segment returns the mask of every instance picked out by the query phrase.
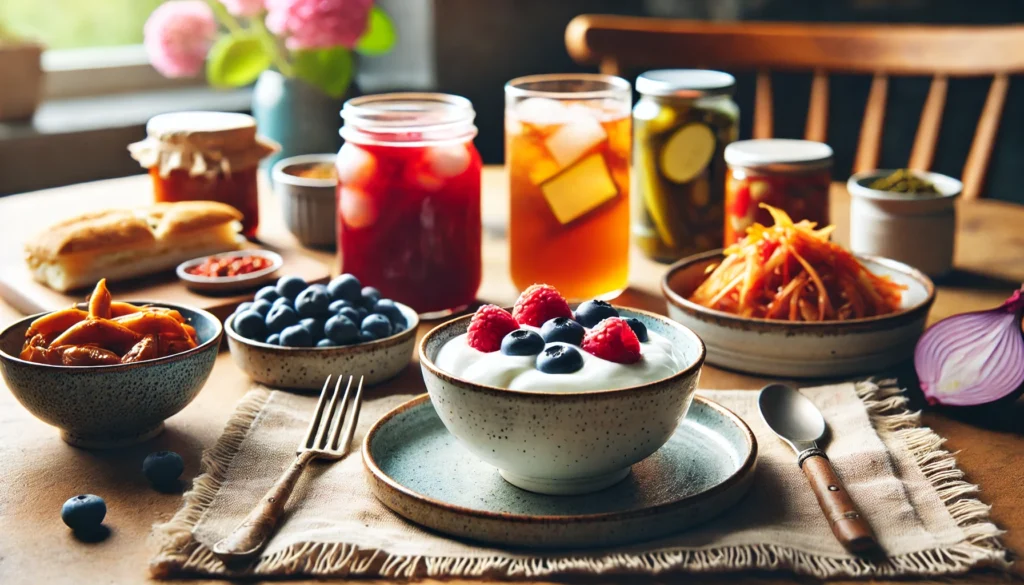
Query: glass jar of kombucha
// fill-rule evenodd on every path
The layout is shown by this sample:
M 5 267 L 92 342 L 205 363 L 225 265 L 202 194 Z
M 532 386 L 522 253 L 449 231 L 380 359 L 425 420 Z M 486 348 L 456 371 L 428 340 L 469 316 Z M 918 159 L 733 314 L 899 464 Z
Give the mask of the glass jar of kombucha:
M 337 204 L 338 246 L 342 270 L 358 277 L 363 284 L 378 288 L 383 296 L 409 305 L 426 318 L 435 318 L 462 310 L 474 302 L 481 282 L 481 159 L 472 141 L 477 132 L 471 103 L 463 97 L 435 93 L 397 93 L 358 97 L 346 102 L 341 113 L 345 123 L 340 133 L 346 141 L 335 159 L 338 173 Z
M 510 178 L 510 261 L 512 282 L 521 290 L 537 282 L 553 285 L 569 300 L 611 299 L 628 286 L 629 252 L 629 163 L 631 140 L 631 87 L 628 81 L 615 76 L 592 74 L 558 74 L 522 77 L 508 82 L 505 89 L 506 162 Z
M 637 78 L 636 87 L 641 96 L 633 111 L 633 194 L 632 234 L 639 248 L 649 257 L 664 262 L 673 262 L 683 257 L 719 247 L 722 241 L 726 170 L 724 152 L 726 146 L 738 139 L 739 109 L 731 97 L 735 83 L 733 75 L 717 71 L 680 69 L 647 71 Z
M 163 114 L 153 117 L 147 124 L 147 139 L 128 146 L 132 156 L 148 169 L 153 183 L 155 201 L 160 202 L 203 200 L 219 201 L 235 207 L 243 214 L 243 234 L 250 239 L 255 238 L 259 220 L 257 178 L 258 165 L 261 159 L 279 150 L 279 145 L 258 135 L 255 120 L 249 115 L 237 113 L 192 111 Z
M 757 222 L 767 226 L 773 223 L 771 215 L 759 205 L 764 203 L 784 210 L 795 221 L 808 220 L 817 223 L 821 227 L 829 224 L 829 192 L 833 152 L 829 145 L 811 141 L 787 139 L 755 139 L 735 142 L 726 147 L 724 155 L 728 168 L 726 183 L 724 246 L 728 247 L 744 238 L 747 227 Z

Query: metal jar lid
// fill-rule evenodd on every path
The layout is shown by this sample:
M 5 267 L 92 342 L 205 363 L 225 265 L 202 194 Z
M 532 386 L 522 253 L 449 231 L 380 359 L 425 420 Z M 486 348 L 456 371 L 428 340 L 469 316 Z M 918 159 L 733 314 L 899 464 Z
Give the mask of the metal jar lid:
M 693 98 L 717 95 L 731 95 L 735 85 L 735 78 L 730 74 L 720 71 L 692 69 L 662 69 L 649 71 L 638 76 L 635 85 L 638 92 L 643 95 L 662 97 L 672 97 Z
M 792 139 L 754 139 L 734 142 L 726 146 L 724 153 L 725 162 L 731 167 L 750 168 L 781 172 L 800 172 L 828 168 L 832 166 L 833 153 L 832 148 L 826 144 L 812 141 Z

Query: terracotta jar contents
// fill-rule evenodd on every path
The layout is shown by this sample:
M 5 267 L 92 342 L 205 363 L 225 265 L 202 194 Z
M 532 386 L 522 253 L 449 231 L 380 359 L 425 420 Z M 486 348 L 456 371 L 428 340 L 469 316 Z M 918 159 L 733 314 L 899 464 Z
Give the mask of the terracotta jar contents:
M 243 233 L 247 238 L 254 239 L 258 225 L 257 167 L 261 159 L 279 150 L 279 146 L 270 140 L 257 136 L 255 120 L 247 114 L 218 112 L 178 112 L 154 116 L 147 124 L 147 139 L 128 146 L 132 156 L 148 169 L 153 181 L 155 200 L 159 202 L 173 202 L 191 200 L 209 200 L 222 202 L 233 206 L 243 214 Z

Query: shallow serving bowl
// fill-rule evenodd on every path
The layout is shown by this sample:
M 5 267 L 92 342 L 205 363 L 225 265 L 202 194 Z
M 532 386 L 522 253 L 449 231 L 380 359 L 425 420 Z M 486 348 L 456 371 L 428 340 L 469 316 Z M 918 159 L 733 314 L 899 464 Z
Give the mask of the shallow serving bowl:
M 24 342 L 24 335 L 31 322 L 46 313 L 30 316 L 14 323 L 0 333 L 0 372 L 15 398 L 37 418 L 60 429 L 62 439 L 73 445 L 90 448 L 110 448 L 140 442 L 161 433 L 165 419 L 180 411 L 194 399 L 205 383 L 214 365 L 223 331 L 220 321 L 206 311 L 162 302 L 130 301 L 138 305 L 151 304 L 178 310 L 196 330 L 199 344 L 196 348 L 170 356 L 131 364 L 77 367 L 40 364 L 22 360 L 18 357 Z
M 900 262 L 871 256 L 858 256 L 859 260 L 875 274 L 888 276 L 896 282 L 907 286 L 902 298 L 902 310 L 888 315 L 868 318 L 814 323 L 746 318 L 707 308 L 686 299 L 704 279 L 707 267 L 723 259 L 721 249 L 688 257 L 670 267 L 662 282 L 662 290 L 667 300 L 670 317 L 694 330 L 707 344 L 708 362 L 716 366 L 759 375 L 805 378 L 849 376 L 859 374 L 873 374 L 910 358 L 917 340 L 923 332 L 927 315 L 935 296 L 934 285 L 925 274 Z
M 412 359 L 419 319 L 415 310 L 401 303 L 395 303 L 405 316 L 408 326 L 404 331 L 380 340 L 352 345 L 321 348 L 282 347 L 244 338 L 233 329 L 233 314 L 225 323 L 230 353 L 235 364 L 253 380 L 271 387 L 299 390 L 320 390 L 327 376 L 349 375 L 362 376 L 367 385 L 377 384 L 395 377 L 405 369 Z
M 511 390 L 475 383 L 440 370 L 433 362 L 444 343 L 466 332 L 472 316 L 464 316 L 439 325 L 424 336 L 419 345 L 419 357 L 426 386 L 438 415 L 450 433 L 475 456 L 496 467 L 507 481 L 526 490 L 548 494 L 579 494 L 600 490 L 626 478 L 632 465 L 648 457 L 665 444 L 687 412 L 694 394 L 705 355 L 704 343 L 693 331 L 662 316 L 636 310 L 618 308 L 622 317 L 638 317 L 650 330 L 670 339 L 685 357 L 686 367 L 665 379 L 622 389 L 578 392 L 552 392 Z
M 237 250 L 200 257 L 179 264 L 176 269 L 177 276 L 189 289 L 203 293 L 225 293 L 255 288 L 276 279 L 278 271 L 284 264 L 283 258 L 275 252 L 259 249 L 251 250 Z M 232 256 L 262 256 L 270 261 L 271 265 L 261 270 L 235 276 L 209 277 L 191 274 L 188 270 L 203 263 L 209 258 L 231 257 Z

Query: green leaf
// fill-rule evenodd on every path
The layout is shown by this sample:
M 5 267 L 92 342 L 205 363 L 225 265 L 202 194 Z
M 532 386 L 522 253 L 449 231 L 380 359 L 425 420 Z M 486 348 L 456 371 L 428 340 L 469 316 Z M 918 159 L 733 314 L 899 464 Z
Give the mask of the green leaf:
M 377 6 L 373 6 L 370 10 L 367 29 L 356 45 L 356 51 L 363 55 L 370 56 L 384 54 L 392 48 L 396 41 L 396 32 L 393 21 L 385 11 Z
M 339 98 L 345 94 L 353 77 L 354 65 L 352 53 L 343 47 L 313 50 L 301 50 L 293 52 L 293 64 L 295 76 L 319 88 L 332 97 Z
M 211 85 L 222 87 L 237 87 L 247 85 L 255 81 L 262 72 L 271 66 L 272 57 L 260 36 L 247 31 L 242 31 L 237 33 L 223 36 L 214 44 L 209 53 L 207 63 L 207 77 Z

